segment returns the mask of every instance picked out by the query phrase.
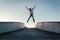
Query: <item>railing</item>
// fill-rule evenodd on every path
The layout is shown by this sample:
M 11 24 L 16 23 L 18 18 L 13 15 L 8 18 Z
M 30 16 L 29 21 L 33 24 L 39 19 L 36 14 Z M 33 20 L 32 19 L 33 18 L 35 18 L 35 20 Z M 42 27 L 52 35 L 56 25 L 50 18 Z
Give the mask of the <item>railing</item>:
M 60 22 L 39 22 L 36 24 L 36 28 L 38 28 L 42 30 L 53 32 L 60 33 Z M 39 25 L 38 26 L 38 24 L 39 24 Z
M 19 29 L 24 28 L 25 24 L 20 22 L 0 22 L 0 33 L 2 33 L 15 30 Z

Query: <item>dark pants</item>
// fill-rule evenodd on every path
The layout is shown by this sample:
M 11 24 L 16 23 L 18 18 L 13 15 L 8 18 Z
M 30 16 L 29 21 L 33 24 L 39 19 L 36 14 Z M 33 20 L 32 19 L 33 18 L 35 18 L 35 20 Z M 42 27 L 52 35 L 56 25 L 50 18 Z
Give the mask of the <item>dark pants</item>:
M 33 14 L 30 14 L 30 15 L 27 21 L 27 23 L 32 16 L 33 19 L 34 24 L 35 22 L 35 20 Z

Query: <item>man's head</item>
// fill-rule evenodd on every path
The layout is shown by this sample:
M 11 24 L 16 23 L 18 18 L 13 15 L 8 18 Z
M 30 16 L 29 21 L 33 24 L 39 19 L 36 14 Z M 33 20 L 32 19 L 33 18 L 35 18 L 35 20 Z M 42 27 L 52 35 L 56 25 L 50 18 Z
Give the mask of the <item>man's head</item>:
M 31 10 L 31 8 L 28 9 Z

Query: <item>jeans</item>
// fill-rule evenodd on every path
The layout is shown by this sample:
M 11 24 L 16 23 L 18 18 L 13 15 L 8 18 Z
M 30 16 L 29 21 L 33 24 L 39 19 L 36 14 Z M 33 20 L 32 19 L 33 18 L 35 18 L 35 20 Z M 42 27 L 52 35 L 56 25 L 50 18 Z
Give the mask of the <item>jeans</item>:
M 35 22 L 35 20 L 33 14 L 30 14 L 30 15 L 27 21 L 28 22 L 31 17 L 32 17 L 34 24 Z

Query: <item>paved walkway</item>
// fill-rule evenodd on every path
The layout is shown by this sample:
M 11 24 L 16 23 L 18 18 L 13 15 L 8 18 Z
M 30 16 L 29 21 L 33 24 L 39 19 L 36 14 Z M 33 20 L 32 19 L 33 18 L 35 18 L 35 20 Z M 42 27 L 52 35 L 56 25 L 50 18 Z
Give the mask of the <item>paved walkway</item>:
M 0 40 L 54 40 L 52 39 L 56 40 L 60 40 L 60 35 L 52 33 L 46 32 L 36 29 L 31 29 L 33 28 L 27 29 L 28 28 L 21 30 L 20 30 L 13 32 L 0 35 Z

